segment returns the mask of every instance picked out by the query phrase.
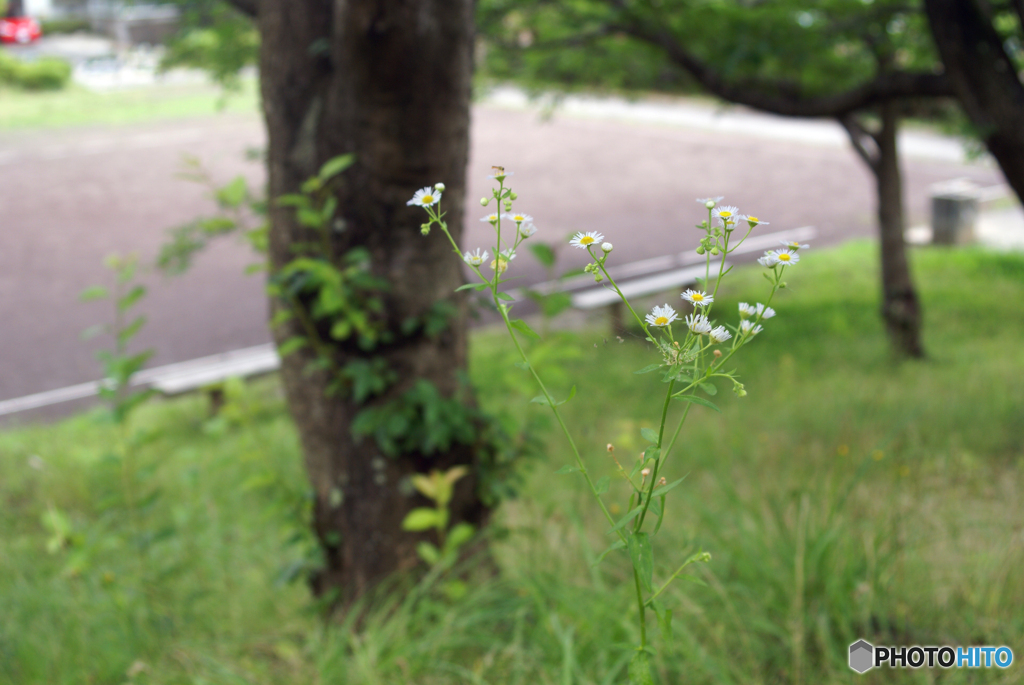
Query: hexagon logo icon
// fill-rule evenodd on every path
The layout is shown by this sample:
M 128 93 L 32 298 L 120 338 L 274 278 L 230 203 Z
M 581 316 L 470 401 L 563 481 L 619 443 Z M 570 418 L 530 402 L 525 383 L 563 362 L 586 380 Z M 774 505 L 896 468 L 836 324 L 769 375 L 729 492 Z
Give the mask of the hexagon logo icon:
M 873 645 L 862 639 L 850 645 L 849 650 L 849 665 L 852 670 L 862 674 L 873 667 Z

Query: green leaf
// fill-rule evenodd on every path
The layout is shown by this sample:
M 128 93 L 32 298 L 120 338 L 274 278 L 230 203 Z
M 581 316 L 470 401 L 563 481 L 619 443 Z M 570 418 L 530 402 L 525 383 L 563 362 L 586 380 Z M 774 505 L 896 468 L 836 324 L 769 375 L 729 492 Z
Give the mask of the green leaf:
M 354 163 L 355 159 L 354 154 L 345 154 L 333 158 L 327 161 L 321 168 L 318 175 L 322 181 L 326 181 L 330 179 L 349 168 Z
M 548 399 L 544 396 L 537 396 L 531 399 L 531 403 L 535 403 L 547 406 L 552 406 Z
M 720 413 L 722 412 L 717 406 L 708 400 L 694 395 L 681 395 L 672 398 L 678 400 L 693 403 L 708 407 Z
M 118 311 L 124 312 L 130 308 L 142 298 L 146 293 L 146 288 L 141 285 L 136 285 L 125 295 L 118 300 L 117 305 Z
M 528 248 L 533 255 L 544 267 L 549 269 L 555 266 L 556 260 L 556 255 L 553 249 L 548 244 L 537 242 L 529 244 Z
M 283 358 L 307 345 L 308 342 L 306 338 L 301 336 L 293 336 L 282 343 L 278 348 L 278 355 Z
M 659 442 L 659 437 L 658 432 L 648 427 L 643 427 L 641 431 L 642 436 L 651 443 L 657 445 Z
M 79 295 L 79 299 L 83 302 L 87 302 L 102 299 L 109 297 L 109 291 L 104 286 L 93 286 L 86 289 Z
M 456 289 L 455 292 L 469 289 L 473 289 L 477 291 L 480 291 L 488 287 L 486 283 L 478 283 L 474 284 L 470 284 L 466 284 Z
M 672 625 L 673 611 L 670 609 L 666 609 L 661 611 L 655 610 L 658 617 L 658 623 L 663 639 L 670 642 L 672 639 Z
M 601 562 L 607 555 L 613 551 L 625 548 L 626 544 L 623 540 L 619 539 L 612 543 L 605 551 L 600 554 L 592 566 L 595 566 Z
M 598 480 L 595 485 L 595 491 L 598 496 L 604 494 L 608 491 L 610 484 L 610 476 L 606 475 Z
M 117 333 L 118 342 L 122 344 L 127 343 L 130 339 L 134 337 L 146 322 L 146 316 L 139 316 L 131 323 Z
M 421 507 L 411 510 L 402 523 L 403 530 L 414 532 L 422 531 L 437 528 L 442 523 L 441 514 L 435 509 Z
M 526 335 L 539 339 L 541 337 L 535 332 L 521 319 L 519 319 L 510 321 L 510 325 L 515 329 Z
M 632 535 L 628 541 L 628 549 L 634 568 L 637 572 L 644 589 L 648 592 L 653 592 L 653 548 L 648 534 L 644 532 L 639 532 Z
M 576 472 L 582 470 L 577 466 L 567 465 L 562 467 L 555 472 L 557 474 L 566 474 Z
M 699 387 L 706 392 L 709 396 L 715 396 L 717 393 L 717 388 L 714 384 L 710 383 L 700 383 Z
M 245 198 L 247 193 L 247 185 L 244 176 L 236 176 L 231 182 L 216 191 L 216 200 L 222 207 L 229 208 L 237 208 L 241 205 Z
M 573 384 L 568 397 L 564 400 L 558 401 L 554 401 L 553 405 L 545 396 L 537 396 L 532 399 L 530 403 L 535 403 L 547 406 L 556 406 L 554 407 L 560 406 L 573 399 L 576 393 L 576 386 Z
M 473 537 L 475 530 L 471 524 L 461 522 L 453 527 L 448 533 L 445 543 L 445 548 L 446 552 L 453 552 L 459 549 Z
M 645 374 L 656 370 L 662 366 L 662 364 L 652 364 L 634 372 L 634 374 L 640 375 L 641 374 Z
M 676 577 L 680 579 L 685 580 L 694 583 L 703 587 L 709 587 L 707 583 L 700 578 L 696 576 L 688 574 L 682 574 Z
M 515 301 L 515 298 L 509 294 L 505 292 L 499 291 L 496 295 L 497 298 L 504 301 Z M 515 326 L 516 322 L 512 322 L 514 327 L 518 328 L 518 326 Z M 522 320 L 516 320 L 521 321 Z
M 653 677 L 649 660 L 649 656 L 646 651 L 637 651 L 631 660 L 628 669 L 629 681 L 629 685 L 654 685 Z
M 643 510 L 643 506 L 637 506 L 620 519 L 611 529 L 611 533 L 617 531 L 624 527 L 625 525 Z
M 310 207 L 310 200 L 307 196 L 300 194 L 286 194 L 277 198 L 277 204 L 282 207 Z
M 657 488 L 653 491 L 652 496 L 657 497 L 665 494 L 676 487 L 680 484 L 685 480 L 687 476 L 681 478 L 665 485 L 661 486 Z
M 417 546 L 416 550 L 421 559 L 429 565 L 434 566 L 440 559 L 440 553 L 436 546 L 426 541 L 421 541 Z

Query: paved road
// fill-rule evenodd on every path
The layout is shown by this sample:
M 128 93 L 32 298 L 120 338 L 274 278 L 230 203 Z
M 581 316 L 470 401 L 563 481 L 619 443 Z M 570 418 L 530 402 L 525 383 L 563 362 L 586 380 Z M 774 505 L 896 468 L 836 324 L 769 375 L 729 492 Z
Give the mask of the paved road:
M 515 172 L 514 186 L 521 197 L 519 208 L 533 215 L 540 230 L 536 238 L 558 241 L 574 230 L 599 230 L 616 245 L 615 258 L 623 262 L 679 252 L 696 244 L 695 222 L 701 218 L 694 197 L 724 194 L 729 202 L 771 221 L 770 231 L 813 224 L 819 228 L 818 246 L 873 233 L 872 178 L 852 151 L 830 138 L 773 133 L 773 120 L 750 118 L 748 124 L 715 129 L 705 124 L 626 115 L 571 109 L 547 122 L 526 110 L 486 105 L 474 109 L 467 246 L 488 246 L 490 228 L 475 219 L 484 213 L 475 200 L 487 191 L 489 167 L 498 163 Z M 80 304 L 76 295 L 87 286 L 110 280 L 101 263 L 110 252 L 136 252 L 151 259 L 164 239 L 166 229 L 213 209 L 202 188 L 176 177 L 184 154 L 198 155 L 216 177 L 226 180 L 241 172 L 259 183 L 263 171 L 243 158 L 246 149 L 263 145 L 264 135 L 258 116 L 229 116 L 113 129 L 86 129 L 0 135 L 0 401 L 96 379 L 99 373 L 93 354 L 101 344 L 80 342 L 80 331 L 108 316 L 104 303 Z M 252 256 L 244 245 L 224 243 L 207 252 L 189 275 L 169 281 L 150 276 L 151 293 L 142 306 L 150 320 L 137 342 L 142 347 L 155 346 L 154 366 L 268 342 L 265 299 L 259 277 L 241 275 Z M 927 221 L 927 185 L 940 180 L 967 176 L 985 185 L 1002 182 L 998 172 L 984 165 L 965 165 L 924 150 L 904 162 L 910 222 Z M 516 263 L 526 283 L 543 280 L 543 272 L 523 256 Z M 565 268 L 578 256 L 565 252 Z

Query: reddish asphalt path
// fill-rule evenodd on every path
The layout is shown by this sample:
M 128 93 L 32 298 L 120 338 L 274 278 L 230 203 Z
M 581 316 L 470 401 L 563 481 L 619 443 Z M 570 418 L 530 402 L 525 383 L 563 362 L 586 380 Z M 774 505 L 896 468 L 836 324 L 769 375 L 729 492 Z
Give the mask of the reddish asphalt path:
M 258 116 L 227 116 L 129 127 L 0 134 L 0 401 L 97 379 L 100 373 L 93 353 L 103 342 L 82 343 L 80 331 L 109 317 L 109 303 L 79 304 L 77 296 L 87 286 L 111 281 L 101 262 L 108 253 L 135 251 L 150 261 L 164 240 L 166 229 L 213 210 L 205 189 L 176 177 L 185 154 L 198 156 L 216 178 L 226 181 L 240 172 L 260 183 L 263 170 L 245 159 L 245 149 L 263 145 L 264 135 Z M 490 165 L 500 164 L 516 173 L 510 180 L 521 198 L 516 208 L 533 215 L 540 230 L 536 238 L 557 242 L 573 230 L 598 230 L 614 243 L 617 263 L 679 252 L 696 245 L 700 209 L 693 198 L 714 194 L 772 222 L 767 232 L 814 224 L 819 230 L 818 247 L 874 232 L 872 180 L 862 162 L 847 148 L 675 127 L 558 117 L 546 122 L 529 112 L 477 107 L 473 118 L 467 247 L 490 245 L 490 228 L 476 220 L 485 213 L 476 200 L 487 191 Z M 205 253 L 187 276 L 169 280 L 149 275 L 150 293 L 141 308 L 150 318 L 137 344 L 157 349 L 151 365 L 166 364 L 267 342 L 266 305 L 260 277 L 241 273 L 253 259 L 246 245 L 226 242 Z M 934 182 L 966 175 L 988 186 L 1003 181 L 994 169 L 925 159 L 904 159 L 906 194 L 911 224 L 927 221 L 927 186 Z M 524 285 L 544 279 L 542 271 L 527 257 L 516 261 Z M 565 253 L 565 269 L 583 256 Z

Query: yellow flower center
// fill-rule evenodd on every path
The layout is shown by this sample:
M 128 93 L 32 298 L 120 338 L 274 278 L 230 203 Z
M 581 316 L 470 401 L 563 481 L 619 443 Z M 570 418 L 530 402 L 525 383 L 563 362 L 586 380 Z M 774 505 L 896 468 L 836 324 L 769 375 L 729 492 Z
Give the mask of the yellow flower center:
M 725 218 L 732 216 L 732 213 L 728 211 L 721 211 L 720 214 L 721 217 L 727 217 Z
M 665 325 L 669 323 L 668 317 L 660 316 L 655 319 L 655 326 L 661 326 Z
M 426 204 L 430 204 L 434 202 L 434 198 L 433 196 L 428 194 L 429 195 L 424 195 L 421 200 L 422 203 Z
M 594 238 L 589 236 L 583 236 L 579 241 L 581 245 L 587 245 L 591 244 L 595 242 Z
M 703 295 L 699 293 L 694 293 L 691 297 L 693 302 L 700 302 L 704 300 L 705 299 Z
M 788 253 L 782 253 L 777 255 L 777 259 L 780 261 L 786 262 L 790 261 L 791 257 Z
M 514 221 L 519 222 L 525 221 L 525 217 L 522 215 L 518 215 L 518 214 L 514 216 Z
M 755 223 L 758 223 L 759 221 L 758 217 L 754 216 L 748 216 L 748 221 Z

